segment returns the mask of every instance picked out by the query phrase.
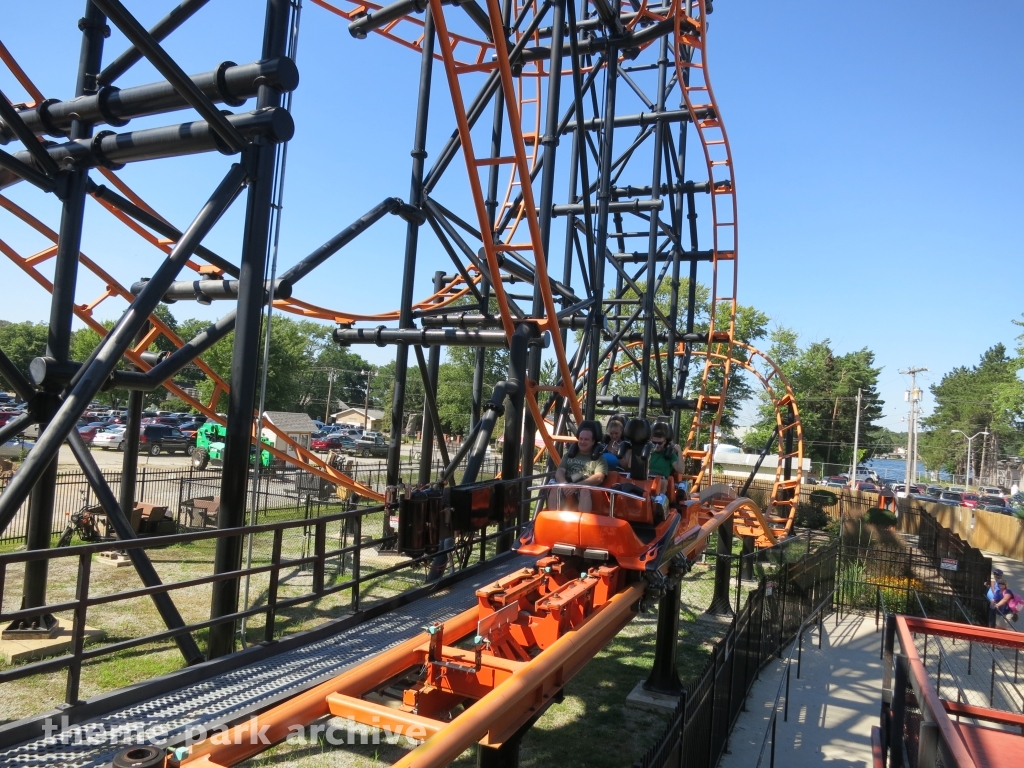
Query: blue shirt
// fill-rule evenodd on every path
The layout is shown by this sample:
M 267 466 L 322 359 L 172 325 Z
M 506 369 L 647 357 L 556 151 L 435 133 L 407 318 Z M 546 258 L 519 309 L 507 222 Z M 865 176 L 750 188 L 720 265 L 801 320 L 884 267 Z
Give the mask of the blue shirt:
M 609 470 L 617 470 L 621 469 L 621 465 L 617 456 L 613 453 L 609 452 L 605 452 L 603 455 L 607 462 Z

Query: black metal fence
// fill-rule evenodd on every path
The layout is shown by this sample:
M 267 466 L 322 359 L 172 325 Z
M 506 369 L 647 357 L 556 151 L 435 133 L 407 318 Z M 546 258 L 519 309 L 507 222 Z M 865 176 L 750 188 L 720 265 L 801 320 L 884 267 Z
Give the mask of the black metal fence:
M 805 620 L 835 588 L 839 546 L 834 543 L 791 563 L 782 558 L 771 575 L 762 575 L 759 586 L 750 593 L 742 609 L 735 617 L 725 637 L 715 646 L 704 670 L 686 689 L 662 738 L 635 764 L 635 768 L 714 768 L 726 748 L 730 732 L 760 671 L 790 643 Z
M 988 605 L 984 587 L 992 567 L 991 560 L 962 540 L 924 511 L 901 500 L 899 512 L 892 524 L 874 524 L 870 515 L 848 515 L 843 521 L 840 569 L 841 603 L 855 609 L 875 611 L 880 593 L 890 611 L 915 616 L 929 616 L 951 621 L 962 621 L 965 610 L 976 623 L 988 623 Z
M 317 515 L 310 509 L 315 506 L 339 509 L 341 502 L 334 494 L 334 486 L 314 475 L 291 467 L 260 475 L 257 503 L 253 507 L 257 520 L 266 519 L 267 513 L 277 520 L 298 519 Z M 188 500 L 198 497 L 214 497 L 220 494 L 221 469 L 197 470 L 191 467 L 179 469 L 156 469 L 143 466 L 139 468 L 136 478 L 136 502 L 167 506 L 169 515 L 184 529 L 197 528 L 196 521 L 187 514 Z M 56 486 L 52 533 L 57 536 L 63 531 L 73 513 L 98 502 L 82 471 L 75 469 L 59 471 Z M 382 493 L 386 480 L 386 461 L 373 462 L 353 460 L 345 466 L 347 476 Z M 26 501 L 6 529 L 0 532 L 0 544 L 22 542 L 26 536 L 29 502 Z M 495 477 L 500 472 L 500 458 L 493 457 L 485 460 L 480 471 L 479 480 Z M 415 482 L 419 469 L 418 461 L 400 464 L 400 475 L 404 483 Z M 115 495 L 119 494 L 122 474 L 120 470 L 107 470 L 102 473 Z M 9 478 L 0 479 L 0 496 L 5 491 Z M 432 477 L 437 477 L 443 469 L 438 462 L 433 468 Z M 253 486 L 250 478 L 250 494 Z
M 141 646 L 166 642 L 221 622 L 254 619 L 263 623 L 251 628 L 249 641 L 271 641 L 292 631 L 293 624 L 282 625 L 281 610 L 307 607 L 321 617 L 354 613 L 481 562 L 501 551 L 512 535 L 518 535 L 529 511 L 529 494 L 519 491 L 519 515 L 506 527 L 493 524 L 460 537 L 453 546 L 416 557 L 398 555 L 392 545 L 384 558 L 381 550 L 396 539 L 384 523 L 386 511 L 382 506 L 347 508 L 327 514 L 318 506 L 315 514 L 297 519 L 264 521 L 238 528 L 205 530 L 148 538 L 0 554 L 0 607 L 13 582 L 10 576 L 30 562 L 46 560 L 51 570 L 71 574 L 70 582 L 52 590 L 47 605 L 28 609 L 0 610 L 0 625 L 48 613 L 67 622 L 72 634 L 70 650 L 59 656 L 1 670 L 0 684 L 36 675 L 67 669 L 66 704 L 77 703 L 84 664 Z M 239 571 L 172 580 L 154 587 L 124 589 L 111 594 L 95 594 L 91 578 L 94 554 L 174 546 L 183 548 L 172 560 L 193 558 L 196 552 L 210 552 L 215 539 L 240 536 L 257 543 L 258 556 L 249 555 Z M 138 635 L 86 647 L 86 623 L 92 610 L 114 604 L 131 607 L 131 600 L 145 599 L 159 593 L 178 595 L 185 625 L 178 628 L 139 626 Z M 196 601 L 193 589 L 240 576 L 247 584 L 242 608 L 232 615 L 209 619 L 198 619 L 202 612 L 184 610 Z M 543 475 L 509 480 L 525 488 Z M 179 485 L 188 478 L 194 491 L 206 479 L 178 477 Z M 292 578 L 303 571 L 311 577 L 300 581 Z M 428 576 L 428 566 L 440 571 Z M 367 588 L 384 585 L 376 592 Z M 7 604 L 16 605 L 8 594 Z

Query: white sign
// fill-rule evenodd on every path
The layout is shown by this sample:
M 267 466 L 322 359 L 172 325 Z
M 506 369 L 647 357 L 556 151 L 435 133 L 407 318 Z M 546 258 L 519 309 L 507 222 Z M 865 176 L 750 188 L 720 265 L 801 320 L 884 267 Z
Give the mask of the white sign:
M 957 571 L 958 569 L 958 560 L 950 558 L 942 558 L 940 561 L 940 569 L 946 570 Z

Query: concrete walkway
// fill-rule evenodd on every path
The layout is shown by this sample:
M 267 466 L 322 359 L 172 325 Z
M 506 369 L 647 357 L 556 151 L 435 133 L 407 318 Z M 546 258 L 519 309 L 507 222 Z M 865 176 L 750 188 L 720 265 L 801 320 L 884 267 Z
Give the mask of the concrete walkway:
M 801 679 L 797 681 L 795 657 L 791 671 L 789 721 L 783 721 L 781 698 L 776 737 L 776 766 L 830 765 L 871 768 L 870 728 L 880 722 L 882 663 L 879 657 L 882 632 L 875 632 L 874 615 L 849 615 L 836 627 L 834 615 L 827 618 L 821 651 L 817 648 L 818 636 L 816 627 L 805 633 Z M 747 703 L 748 711 L 741 714 L 730 738 L 729 753 L 723 756 L 720 768 L 755 768 L 767 728 L 784 667 L 783 661 L 776 661 L 765 669 L 753 688 Z M 769 767 L 769 752 L 767 748 L 761 766 Z

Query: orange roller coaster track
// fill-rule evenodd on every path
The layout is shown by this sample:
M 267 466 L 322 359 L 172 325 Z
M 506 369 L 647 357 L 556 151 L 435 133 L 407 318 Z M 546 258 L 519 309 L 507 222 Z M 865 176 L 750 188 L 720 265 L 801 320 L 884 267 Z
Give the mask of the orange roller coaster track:
M 759 367 L 735 356 L 738 228 L 733 162 L 719 107 L 707 75 L 707 4 L 702 0 L 668 0 L 624 6 L 620 0 L 588 0 L 449 3 L 444 0 L 399 0 L 386 6 L 349 0 L 312 0 L 315 7 L 347 21 L 352 38 L 381 37 L 421 56 L 410 203 L 390 197 L 301 262 L 307 274 L 391 212 L 408 224 L 399 309 L 366 313 L 326 307 L 284 291 L 269 298 L 273 309 L 334 323 L 339 344 L 380 343 L 385 330 L 397 350 L 386 493 L 358 483 L 276 430 L 288 450 L 269 449 L 275 457 L 372 500 L 397 499 L 409 345 L 502 343 L 510 352 L 510 372 L 486 401 L 483 349 L 477 351 L 465 482 L 472 481 L 499 417 L 506 412 L 503 478 L 532 471 L 536 431 L 553 462 L 595 408 L 599 376 L 616 368 L 618 356 L 653 372 L 641 382 L 641 404 L 651 392 L 672 402 L 696 390 L 694 414 L 674 414 L 694 495 L 709 483 L 716 440 L 734 367 Z M 153 370 L 150 346 L 163 338 L 203 371 L 214 387 L 211 401 L 199 402 L 169 378 L 159 384 L 214 421 L 218 399 L 228 394 L 230 414 L 222 492 L 227 526 L 241 525 L 245 504 L 243 478 L 260 415 L 254 413 L 261 322 L 285 153 L 294 125 L 289 109 L 299 4 L 268 0 L 266 35 L 259 62 L 187 77 L 159 42 L 172 28 L 151 35 L 118 0 L 94 0 L 82 29 L 83 51 L 75 100 L 48 99 L 1 44 L 0 57 L 24 92 L 22 104 L 0 96 L 0 141 L 21 143 L 23 150 L 0 155 L 0 189 L 23 180 L 59 198 L 64 210 L 59 232 L 33 213 L 31 203 L 0 194 L 0 206 L 50 243 L 32 255 L 5 231 L 0 251 L 51 295 L 51 380 L 32 383 L 2 355 L 3 373 L 30 402 L 30 416 L 43 426 L 37 448 L 0 499 L 1 528 L 38 483 L 52 483 L 46 467 L 97 390 L 116 384 L 112 366 L 122 357 L 143 373 Z M 121 164 L 216 150 L 241 156 L 188 230 L 180 232 L 117 175 Z M 202 276 L 227 279 L 237 299 L 237 316 L 226 315 L 235 334 L 230 382 L 202 361 L 198 340 L 182 340 L 152 312 L 185 266 Z M 136 296 L 81 249 L 82 219 L 90 193 L 102 208 L 165 256 Z M 198 242 L 243 189 L 248 199 L 241 265 L 235 266 Z M 426 390 L 419 485 L 427 485 L 433 448 L 430 431 L 444 429 L 436 404 L 439 356 L 435 345 L 428 360 L 416 350 Z M 455 267 L 423 301 L 412 299 L 431 253 L 417 251 L 421 232 L 432 232 Z M 150 132 L 115 132 L 132 119 L 190 109 L 203 119 Z M 776 479 L 775 508 L 757 535 L 769 539 L 789 531 L 793 507 L 781 510 L 794 479 Z M 100 346 L 80 368 L 68 355 L 72 317 L 100 334 Z M 150 61 L 164 80 L 144 86 L 113 86 L 140 56 Z M 104 69 L 103 29 L 116 24 L 133 48 Z M 99 295 L 82 302 L 73 294 L 79 265 L 101 283 Z M 237 570 L 238 544 L 227 540 L 218 545 L 218 572 Z M 710 293 L 706 331 L 694 331 L 698 280 Z M 442 75 L 451 107 L 439 121 L 428 105 Z M 767 376 L 763 380 L 778 414 L 796 406 Z M 455 194 L 438 183 L 455 165 L 468 173 Z M 232 648 L 231 627 L 213 627 L 215 655 Z M 700 141 L 705 163 L 687 167 L 687 136 Z M 232 583 L 214 613 L 230 615 Z M 678 296 L 682 268 L 689 268 L 689 297 Z M 669 311 L 654 300 L 665 285 L 672 293 Z M 799 435 L 799 419 L 779 425 L 780 432 Z M 568 178 L 567 195 L 557 199 L 554 182 Z M 121 311 L 110 333 L 99 318 Z M 638 345 L 630 329 L 641 326 L 648 346 Z M 218 103 L 243 107 L 239 113 L 225 116 Z M 33 519 L 38 531 L 48 510 L 38 507 Z M 113 189 L 88 178 L 95 169 Z M 397 321 L 395 328 L 354 326 Z M 127 328 L 142 335 L 129 345 Z

